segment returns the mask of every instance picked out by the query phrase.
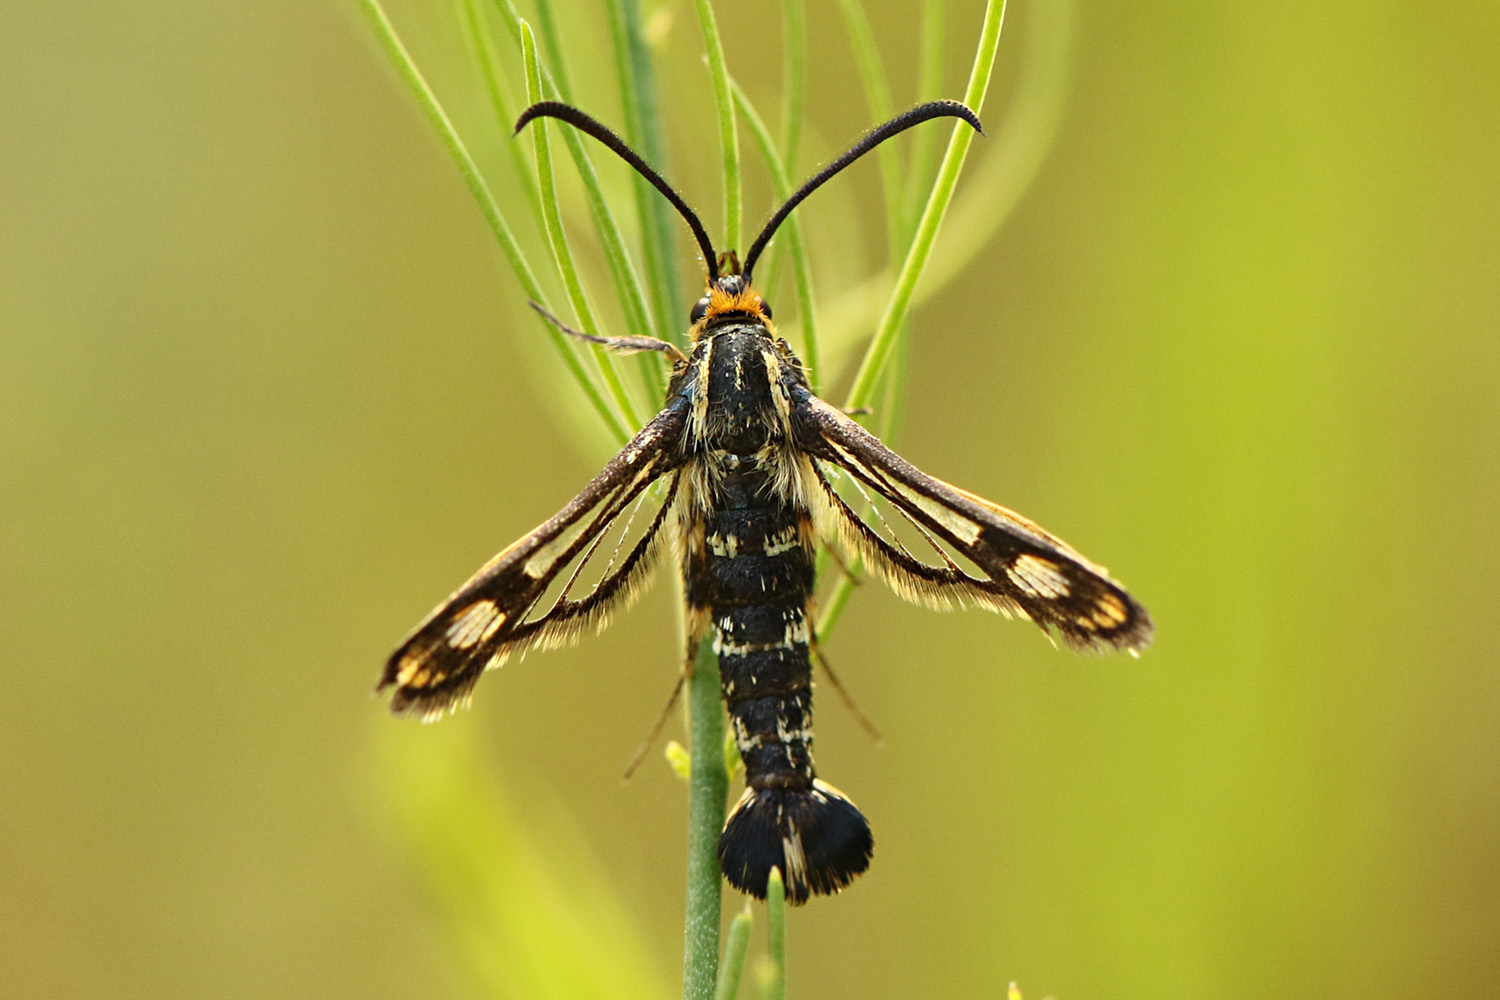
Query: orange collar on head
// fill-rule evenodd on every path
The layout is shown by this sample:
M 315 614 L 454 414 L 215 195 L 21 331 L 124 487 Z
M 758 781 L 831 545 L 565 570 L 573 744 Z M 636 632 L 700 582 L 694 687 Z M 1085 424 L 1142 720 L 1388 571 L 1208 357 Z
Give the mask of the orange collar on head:
M 708 303 L 704 318 L 709 320 L 727 313 L 744 313 L 762 322 L 769 321 L 768 310 L 760 294 L 750 287 L 744 285 L 734 290 L 728 290 L 716 282 L 711 282 L 708 291 Z

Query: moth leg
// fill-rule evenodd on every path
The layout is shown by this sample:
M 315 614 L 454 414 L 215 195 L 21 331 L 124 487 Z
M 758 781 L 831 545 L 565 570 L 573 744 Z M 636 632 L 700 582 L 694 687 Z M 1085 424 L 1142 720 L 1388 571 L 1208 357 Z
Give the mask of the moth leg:
M 810 644 L 810 651 L 849 710 L 856 720 L 872 739 L 879 748 L 885 745 L 883 736 L 861 711 L 841 683 L 815 639 Z
M 561 332 L 585 341 L 601 345 L 607 349 L 622 354 L 636 353 L 642 351 L 653 351 L 665 353 L 675 363 L 687 364 L 688 359 L 677 346 L 669 342 L 649 337 L 605 337 L 586 333 L 570 327 L 535 301 L 530 301 L 530 306 Z
M 854 567 L 850 566 L 836 546 L 826 543 L 823 548 L 831 560 L 844 576 L 848 578 L 853 585 L 858 586 L 863 584 L 864 578 L 856 572 Z
M 690 627 L 686 654 L 683 665 L 669 698 L 647 736 L 629 762 L 621 780 L 628 780 L 639 766 L 658 739 L 665 724 L 679 700 L 687 680 L 693 676 L 699 646 L 701 639 L 701 628 Z
M 622 781 L 628 781 L 657 741 L 666 722 L 679 699 L 687 679 L 687 674 L 683 673 L 678 676 L 668 700 L 648 734 L 628 764 L 622 776 Z

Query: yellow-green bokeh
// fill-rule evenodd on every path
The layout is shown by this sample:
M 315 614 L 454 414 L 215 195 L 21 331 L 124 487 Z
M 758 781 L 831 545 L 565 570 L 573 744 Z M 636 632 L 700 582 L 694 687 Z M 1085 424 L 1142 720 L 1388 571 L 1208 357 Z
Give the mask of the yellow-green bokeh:
M 1027 513 L 1116 571 L 1154 612 L 1159 644 L 1139 661 L 1071 657 L 1023 626 L 979 614 L 937 616 L 865 586 L 826 652 L 887 741 L 877 750 L 826 689 L 819 698 L 819 767 L 872 817 L 875 865 L 849 892 L 791 915 L 790 978 L 794 996 L 994 996 L 1013 978 L 1033 997 L 1494 997 L 1500 987 L 1500 644 L 1492 581 L 1500 569 L 1500 68 L 1500 6 L 1322 2 L 1273 5 L 1077 3 L 1064 111 L 1050 158 L 1000 237 L 916 316 L 911 391 L 897 448 L 929 471 Z M 669 692 L 679 651 L 668 587 L 579 649 L 532 656 L 483 681 L 473 710 L 432 728 L 391 720 L 367 690 L 402 632 L 495 550 L 560 506 L 608 454 L 555 365 L 469 195 L 349 3 L 0 5 L 0 665 L 10 708 L 0 732 L 0 994 L 29 997 L 671 996 L 678 978 L 685 813 L 681 785 L 658 763 L 624 786 L 617 777 Z M 658 4 L 672 173 L 718 232 L 717 136 L 691 3 Z M 503 192 L 508 161 L 466 57 L 454 4 L 392 2 L 388 9 Z M 804 219 L 825 303 L 884 260 L 873 162 L 810 202 Z M 806 169 L 870 122 L 836 5 L 814 4 Z M 779 106 L 778 2 L 719 5 L 730 65 L 768 115 Z M 559 3 L 572 20 L 578 99 L 608 121 L 619 113 L 602 17 Z M 914 4 L 867 4 L 901 104 L 917 99 Z M 1012 0 L 991 105 L 1000 114 L 1040 1 Z M 960 93 L 981 4 L 952 2 L 947 95 Z M 768 186 L 747 142 L 747 225 L 764 216 Z M 627 176 L 609 169 L 605 188 L 628 205 Z

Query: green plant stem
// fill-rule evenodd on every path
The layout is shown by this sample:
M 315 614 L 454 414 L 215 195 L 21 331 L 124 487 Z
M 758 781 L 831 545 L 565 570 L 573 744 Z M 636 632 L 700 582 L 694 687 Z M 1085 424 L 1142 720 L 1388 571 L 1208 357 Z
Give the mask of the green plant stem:
M 901 335 L 896 338 L 887 360 L 885 372 L 882 379 L 883 399 L 873 418 L 878 436 L 886 440 L 892 439 L 898 429 L 905 404 L 905 391 L 911 351 L 910 323 L 905 323 Z
M 820 601 L 821 610 L 815 631 L 819 642 L 826 642 L 840 619 L 859 581 L 853 576 L 843 573 L 836 581 L 827 596 Z M 822 573 L 831 561 L 820 558 L 817 570 Z M 849 566 L 850 574 L 858 571 L 859 566 Z
M 938 136 L 938 129 L 916 130 L 912 138 L 905 188 L 901 197 L 898 245 L 908 245 L 920 211 L 924 193 L 929 189 Z M 899 428 L 903 414 L 911 348 L 911 323 L 904 323 L 895 342 L 884 381 L 884 400 L 876 412 L 877 434 L 884 439 L 893 439 Z M 923 0 L 922 27 L 918 93 L 922 100 L 941 97 L 944 62 L 945 0 Z
M 533 0 L 537 16 L 538 28 L 551 70 L 552 83 L 562 101 L 573 103 L 573 91 L 561 45 L 562 34 L 558 28 L 551 0 Z
M 693 675 L 688 682 L 689 746 L 691 757 L 689 780 L 689 818 L 684 956 L 684 1000 L 711 1000 L 715 991 L 720 938 L 721 872 L 717 854 L 718 840 L 723 827 L 728 785 L 723 753 L 724 729 L 717 655 L 707 637 L 699 645 Z
M 622 233 L 602 189 L 597 173 L 582 137 L 576 130 L 569 128 L 561 132 L 582 183 L 592 219 L 629 332 L 636 337 L 654 335 L 648 316 L 644 292 L 630 259 Z M 664 368 L 653 359 L 642 356 L 637 359 L 636 370 L 654 405 L 665 392 L 666 380 Z M 541 89 L 529 93 L 540 93 L 548 99 L 572 102 L 564 78 L 540 65 Z M 525 52 L 522 36 L 522 20 L 510 0 L 496 0 L 499 11 L 516 44 Z M 615 369 L 615 357 L 608 355 L 597 356 L 602 368 Z M 603 332 L 594 328 L 586 332 Z
M 894 114 L 894 102 L 868 18 L 859 0 L 841 0 L 841 5 L 872 119 L 876 123 L 890 119 Z M 881 172 L 890 255 L 893 260 L 900 256 L 904 242 L 901 214 L 901 184 L 900 169 L 895 147 L 887 142 L 876 150 Z
M 922 26 L 918 94 L 920 101 L 942 98 L 943 73 L 945 61 L 945 0 L 924 0 Z M 904 235 L 914 226 L 928 185 L 936 148 L 937 130 L 917 130 L 912 139 L 905 191 L 902 198 L 901 223 Z
M 782 132 L 781 146 L 783 163 L 788 175 L 795 174 L 802 130 L 805 81 L 806 41 L 805 9 L 803 0 L 783 0 L 784 50 L 783 77 Z
M 773 869 L 767 888 L 768 952 L 772 968 L 770 979 L 766 993 L 768 1000 L 785 1000 L 786 988 L 786 918 L 784 881 L 779 869 Z
M 794 213 L 785 224 L 785 240 L 793 266 L 802 331 L 802 359 L 808 371 L 811 386 L 816 392 L 821 369 L 810 263 L 806 251 L 799 217 Z M 731 87 L 737 106 L 747 123 L 771 175 L 776 198 L 784 202 L 791 194 L 790 179 L 785 163 L 778 155 L 769 131 L 738 83 L 731 77 Z
M 873 120 L 884 121 L 894 115 L 894 104 L 889 84 L 867 16 L 859 0 L 842 0 L 841 4 Z M 889 256 L 892 261 L 900 259 L 910 245 L 914 223 L 904 208 L 904 189 L 896 148 L 888 143 L 878 150 L 884 199 Z M 878 432 L 884 437 L 894 428 L 904 389 L 910 325 L 903 318 L 892 335 L 892 347 L 880 372 L 883 395 L 876 417 Z M 920 130 L 912 141 L 933 140 L 934 130 Z
M 935 252 L 928 273 L 928 282 L 947 281 L 979 253 L 1012 212 L 1048 157 L 1063 117 L 1068 89 L 1075 0 L 1055 0 L 1037 7 L 1024 39 L 1019 73 L 1008 110 L 989 143 L 994 149 L 970 176 L 965 193 L 956 199 L 956 207 L 939 252 Z
M 922 303 L 960 273 L 1003 225 L 1038 172 L 1055 139 L 1065 104 L 1074 0 L 1057 0 L 1038 6 L 1026 37 L 1014 94 L 998 129 L 991 125 L 988 155 L 977 165 L 949 217 L 941 245 L 935 248 L 913 302 Z M 837 294 L 823 312 L 825 363 L 839 368 L 851 346 L 866 328 L 879 320 L 878 310 L 894 283 L 894 268 L 888 268 Z
M 584 332 L 599 333 L 601 329 L 584 289 L 563 228 L 550 155 L 550 144 L 545 120 L 531 127 L 543 212 L 548 237 L 556 264 L 578 323 Z M 638 427 L 645 422 L 636 409 L 609 355 L 601 351 L 596 355 L 606 387 L 631 426 Z M 528 23 L 521 21 L 524 64 L 526 68 L 528 99 L 533 103 L 541 100 L 542 84 L 535 39 Z
M 723 164 L 725 236 L 722 248 L 738 251 L 741 226 L 740 161 L 733 103 L 730 90 L 726 59 L 710 0 L 693 0 L 707 52 L 718 117 Z
M 725 942 L 724 951 L 713 1000 L 733 1000 L 737 997 L 753 922 L 748 906 L 745 911 L 736 915 L 731 923 Z
M 437 132 L 478 204 L 485 219 L 500 244 L 502 252 L 526 295 L 534 301 L 545 304 L 546 296 L 494 198 L 452 122 L 403 45 L 378 0 L 361 0 L 361 6 L 388 56 L 417 100 L 419 107 Z M 618 442 L 623 443 L 632 435 L 594 384 L 568 337 L 543 322 L 566 366 L 589 402 Z
M 479 11 L 478 0 L 462 0 L 468 37 L 501 135 L 509 134 L 518 114 L 506 95 L 492 49 L 492 40 L 487 26 Z M 521 182 L 519 186 L 524 193 L 538 228 L 544 225 L 539 194 L 534 184 L 530 183 L 530 168 L 525 159 L 521 143 L 508 141 L 502 143 L 516 176 Z
M 591 174 L 593 187 L 589 199 L 616 291 L 616 297 L 624 309 L 627 330 L 634 336 L 656 336 L 656 329 L 652 322 L 643 284 L 639 281 L 629 257 L 622 234 L 593 172 L 592 162 L 578 137 L 571 136 L 578 144 L 575 160 L 580 157 L 589 163 L 587 168 L 580 165 L 580 174 Z M 561 45 L 562 32 L 558 30 L 551 0 L 534 0 L 548 61 L 554 68 L 554 84 L 557 96 L 566 103 L 576 103 Z M 659 359 L 643 352 L 634 359 L 642 383 L 657 400 L 666 392 L 666 371 Z M 623 104 L 628 108 L 632 103 L 631 91 L 622 91 Z
M 630 334 L 637 336 L 653 335 L 654 330 L 647 311 L 646 302 L 623 239 L 586 150 L 579 136 L 568 130 L 564 137 L 582 179 L 591 214 Z M 554 71 L 541 68 L 544 93 L 572 102 L 571 89 L 562 50 L 556 41 L 551 2 L 541 0 L 536 6 L 542 26 L 541 38 Z M 665 370 L 657 358 L 640 355 L 635 360 L 638 378 L 653 403 L 665 392 Z M 498 75 L 485 45 L 478 46 L 492 99 L 498 109 L 507 107 L 501 98 Z M 474 0 L 464 0 L 474 33 L 484 32 Z M 545 231 L 546 219 L 540 208 L 538 191 L 527 183 L 526 188 Z M 509 131 L 515 120 L 514 114 L 504 114 L 501 122 L 503 131 Z M 509 143 L 513 156 L 519 159 L 520 143 Z M 606 362 L 612 367 L 617 363 L 611 356 Z
M 625 121 L 625 137 L 646 160 L 666 175 L 667 158 L 651 55 L 644 38 L 639 0 L 607 0 Z M 633 176 L 643 251 L 654 313 L 651 319 L 656 328 L 655 335 L 683 343 L 684 339 L 671 322 L 685 308 L 673 239 L 677 223 L 670 206 L 642 176 Z
M 910 248 L 899 272 L 889 301 L 857 373 L 845 407 L 855 409 L 869 405 L 878 376 L 885 363 L 898 329 L 909 313 L 915 288 L 929 258 L 974 133 L 967 124 L 957 123 L 954 129 Z M 978 113 L 982 105 L 998 45 L 1006 0 L 989 0 L 977 53 L 963 102 Z

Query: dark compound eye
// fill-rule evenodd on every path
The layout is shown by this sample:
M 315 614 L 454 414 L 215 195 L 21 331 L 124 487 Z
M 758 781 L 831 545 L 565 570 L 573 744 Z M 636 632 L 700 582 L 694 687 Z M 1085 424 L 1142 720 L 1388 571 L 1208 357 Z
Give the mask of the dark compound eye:
M 762 298 L 760 304 L 762 313 L 767 320 L 772 319 L 773 315 L 771 305 Z
M 690 323 L 696 324 L 703 319 L 706 315 L 709 303 L 709 299 L 706 295 L 695 304 L 690 313 Z

